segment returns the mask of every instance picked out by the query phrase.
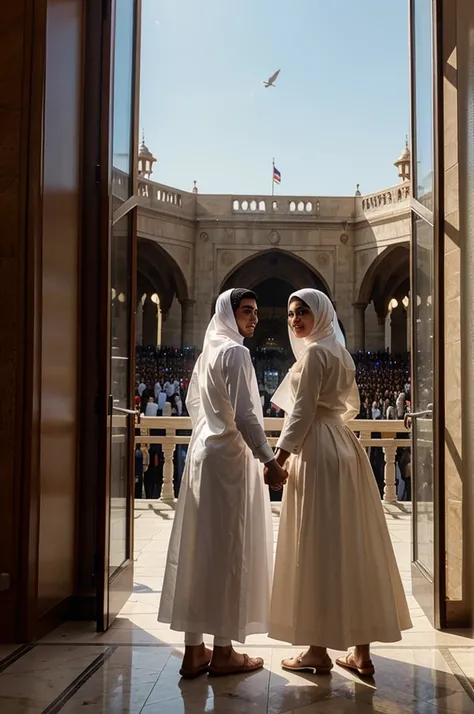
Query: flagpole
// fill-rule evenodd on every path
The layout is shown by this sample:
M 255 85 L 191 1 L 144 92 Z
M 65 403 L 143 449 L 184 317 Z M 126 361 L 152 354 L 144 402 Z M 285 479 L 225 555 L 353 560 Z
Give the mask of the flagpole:
M 274 187 L 275 183 L 274 178 L 274 166 L 275 168 L 274 157 L 272 160 L 272 198 L 274 195 Z

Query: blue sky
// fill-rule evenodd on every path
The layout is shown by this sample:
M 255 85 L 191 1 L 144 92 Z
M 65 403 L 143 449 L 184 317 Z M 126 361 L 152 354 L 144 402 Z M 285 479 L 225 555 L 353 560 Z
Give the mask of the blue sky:
M 364 194 L 398 183 L 394 162 L 403 148 L 409 122 L 408 52 L 408 12 L 405 0 L 242 0 L 143 0 L 140 126 L 145 130 L 146 143 L 158 159 L 153 179 L 183 189 L 191 189 L 195 178 L 202 193 L 271 193 L 272 157 L 282 174 L 282 183 L 275 192 L 284 195 L 353 195 L 358 182 Z M 276 88 L 265 89 L 261 83 L 280 67 L 281 73 Z

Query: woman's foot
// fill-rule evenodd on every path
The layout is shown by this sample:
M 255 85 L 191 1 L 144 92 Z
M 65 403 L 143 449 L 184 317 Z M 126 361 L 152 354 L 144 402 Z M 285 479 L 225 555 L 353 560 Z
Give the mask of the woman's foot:
M 186 646 L 180 674 L 184 679 L 194 679 L 204 674 L 208 673 L 209 666 L 212 656 L 212 651 L 205 647 L 204 643 L 197 646 Z
M 344 656 L 337 659 L 336 664 L 349 670 L 357 672 L 361 677 L 371 677 L 375 674 L 375 669 L 370 658 L 370 650 L 368 645 L 354 648 L 354 651 L 350 651 Z
M 262 669 L 264 662 L 262 658 L 251 658 L 246 654 L 239 654 L 231 647 L 214 647 L 212 658 L 209 668 L 209 675 L 214 676 L 223 676 L 239 674 L 248 674 Z
M 292 658 L 282 660 L 281 664 L 284 669 L 294 671 L 310 671 L 316 674 L 329 674 L 333 667 L 332 661 L 324 648 L 317 648 L 311 647 L 305 652 Z

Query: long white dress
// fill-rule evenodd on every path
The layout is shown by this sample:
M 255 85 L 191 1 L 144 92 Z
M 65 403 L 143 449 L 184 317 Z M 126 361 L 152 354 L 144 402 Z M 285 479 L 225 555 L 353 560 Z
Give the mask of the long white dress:
M 278 539 L 268 636 L 297 645 L 312 645 L 344 650 L 353 645 L 401 640 L 401 631 L 412 627 L 406 599 L 386 523 L 378 489 L 366 454 L 355 435 L 343 422 L 348 396 L 356 390 L 352 360 L 343 347 L 333 347 L 332 351 L 315 342 L 306 349 L 291 371 L 290 384 L 292 407 L 277 446 L 291 454 L 287 462 L 289 477 L 284 493 Z M 340 349 L 341 359 L 333 353 Z
M 203 353 L 197 363 L 190 385 L 187 404 L 193 423 L 193 431 L 173 524 L 158 619 L 179 631 L 203 633 L 244 642 L 247 635 L 267 632 L 271 586 L 273 538 L 270 502 L 263 478 L 263 464 L 273 459 L 273 452 L 268 444 L 263 428 L 263 417 L 255 374 L 249 353 L 235 329 L 216 329 L 208 329 Z

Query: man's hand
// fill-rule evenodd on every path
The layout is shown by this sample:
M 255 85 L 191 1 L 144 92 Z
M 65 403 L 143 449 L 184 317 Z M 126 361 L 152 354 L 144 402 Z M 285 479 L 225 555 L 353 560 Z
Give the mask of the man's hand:
M 265 465 L 264 476 L 265 483 L 270 486 L 271 489 L 276 491 L 281 489 L 285 485 L 288 478 L 288 473 L 277 462 L 275 458 L 274 460 Z

